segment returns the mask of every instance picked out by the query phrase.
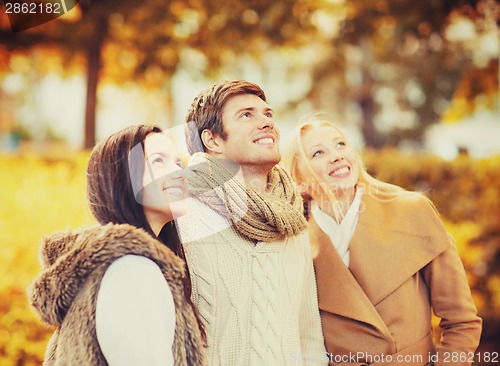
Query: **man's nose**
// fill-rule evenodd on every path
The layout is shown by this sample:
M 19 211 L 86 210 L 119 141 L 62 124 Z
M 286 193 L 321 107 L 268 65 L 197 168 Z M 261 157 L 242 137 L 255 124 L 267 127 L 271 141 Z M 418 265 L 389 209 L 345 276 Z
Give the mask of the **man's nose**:
M 259 129 L 264 130 L 264 129 L 273 130 L 275 127 L 273 119 L 266 116 L 262 116 L 260 119 L 259 124 Z

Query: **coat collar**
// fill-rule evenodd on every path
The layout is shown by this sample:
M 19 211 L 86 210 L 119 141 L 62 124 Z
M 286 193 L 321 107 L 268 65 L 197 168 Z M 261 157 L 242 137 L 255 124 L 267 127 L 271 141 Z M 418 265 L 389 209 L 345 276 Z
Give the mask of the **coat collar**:
M 318 303 L 320 310 L 326 311 L 373 325 L 384 333 L 388 333 L 389 331 L 368 297 L 347 267 L 345 265 L 328 237 L 318 226 L 312 217 L 309 219 L 309 230 L 311 237 L 311 243 L 318 246 L 314 260 L 317 283 L 318 295 Z
M 448 248 L 450 241 L 436 213 L 427 199 L 417 193 L 408 193 L 395 200 L 385 202 L 375 198 L 367 192 L 363 197 L 358 225 L 350 244 L 350 263 L 348 268 L 344 265 L 327 235 L 320 230 L 313 218 L 309 220 L 310 226 L 311 242 L 318 247 L 319 252 L 314 260 L 316 268 L 320 309 L 371 324 L 377 328 L 384 334 L 390 334 L 386 326 L 374 307 L 388 296 L 433 259 Z
M 51 325 L 60 326 L 73 303 L 74 299 L 78 296 L 85 281 L 92 279 L 96 272 L 104 272 L 113 261 L 125 255 L 139 255 L 152 259 L 160 268 L 166 279 L 170 283 L 180 283 L 185 275 L 185 263 L 168 248 L 143 230 L 127 224 L 108 224 L 86 227 L 73 231 L 59 232 L 43 238 L 40 253 L 42 271 L 28 288 L 28 297 L 32 306 L 39 314 L 42 320 Z

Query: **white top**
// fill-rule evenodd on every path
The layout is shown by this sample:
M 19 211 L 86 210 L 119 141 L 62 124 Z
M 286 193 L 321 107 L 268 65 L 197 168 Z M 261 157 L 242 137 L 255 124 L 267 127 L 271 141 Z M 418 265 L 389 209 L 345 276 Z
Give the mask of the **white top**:
M 104 356 L 110 366 L 130 366 L 134 365 L 163 366 L 174 364 L 172 350 L 175 327 L 175 308 L 171 291 L 159 267 L 151 260 L 142 256 L 126 255 L 113 262 L 108 268 L 102 280 L 98 296 L 96 310 L 96 331 L 99 344 Z
M 349 266 L 350 257 L 349 244 L 354 234 L 359 218 L 361 200 L 363 193 L 363 189 L 359 186 L 356 190 L 355 196 L 346 214 L 339 225 L 331 216 L 320 209 L 317 203 L 313 201 L 311 205 L 311 213 L 319 227 L 330 239 L 342 260 L 346 266 Z
M 188 214 L 177 219 L 190 270 L 192 285 L 192 300 L 197 307 L 207 335 L 208 347 L 206 351 L 209 365 L 214 366 L 224 365 L 249 366 L 326 365 L 327 361 L 318 307 L 315 277 L 307 231 L 282 241 L 253 243 L 241 237 L 227 220 L 205 204 L 195 199 L 189 201 Z

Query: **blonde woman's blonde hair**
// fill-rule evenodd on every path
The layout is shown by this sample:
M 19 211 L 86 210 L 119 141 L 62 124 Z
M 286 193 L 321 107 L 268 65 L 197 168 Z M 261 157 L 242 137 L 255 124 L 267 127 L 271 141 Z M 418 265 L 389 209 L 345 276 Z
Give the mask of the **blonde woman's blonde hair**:
M 342 211 L 340 208 L 340 204 L 336 197 L 328 187 L 322 182 L 320 177 L 315 173 L 305 152 L 302 142 L 302 137 L 305 132 L 315 127 L 326 126 L 335 129 L 345 140 L 345 136 L 341 129 L 327 119 L 318 114 L 315 114 L 299 123 L 292 133 L 289 143 L 283 156 L 283 162 L 290 171 L 292 176 L 299 186 L 304 183 L 307 178 L 313 178 L 331 202 L 335 214 L 335 218 L 339 223 L 342 218 Z M 359 170 L 358 186 L 364 187 L 365 194 L 369 194 L 382 201 L 387 201 L 395 199 L 410 192 L 398 186 L 377 180 L 367 172 L 363 162 L 359 153 L 357 153 L 355 162 L 358 166 Z M 299 171 L 299 164 L 305 167 L 310 177 L 302 177 Z M 306 213 L 311 200 L 311 196 L 303 195 Z

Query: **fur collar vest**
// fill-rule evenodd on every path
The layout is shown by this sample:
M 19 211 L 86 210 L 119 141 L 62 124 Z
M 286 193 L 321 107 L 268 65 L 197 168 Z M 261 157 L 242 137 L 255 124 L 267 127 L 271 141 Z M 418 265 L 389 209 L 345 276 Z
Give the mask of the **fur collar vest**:
M 171 250 L 142 230 L 126 224 L 118 225 L 110 224 L 103 226 L 92 226 L 73 231 L 55 233 L 43 239 L 40 250 L 41 273 L 28 288 L 28 299 L 42 321 L 57 328 L 48 345 L 44 365 L 70 364 L 107 365 L 98 344 L 95 328 L 95 312 L 97 297 L 101 280 L 109 265 L 119 258 L 126 255 L 139 255 L 150 259 L 158 265 L 170 287 L 176 309 L 176 326 L 173 352 L 176 365 L 204 365 L 203 348 L 197 322 L 192 308 L 186 304 L 182 279 L 185 275 L 185 264 Z

